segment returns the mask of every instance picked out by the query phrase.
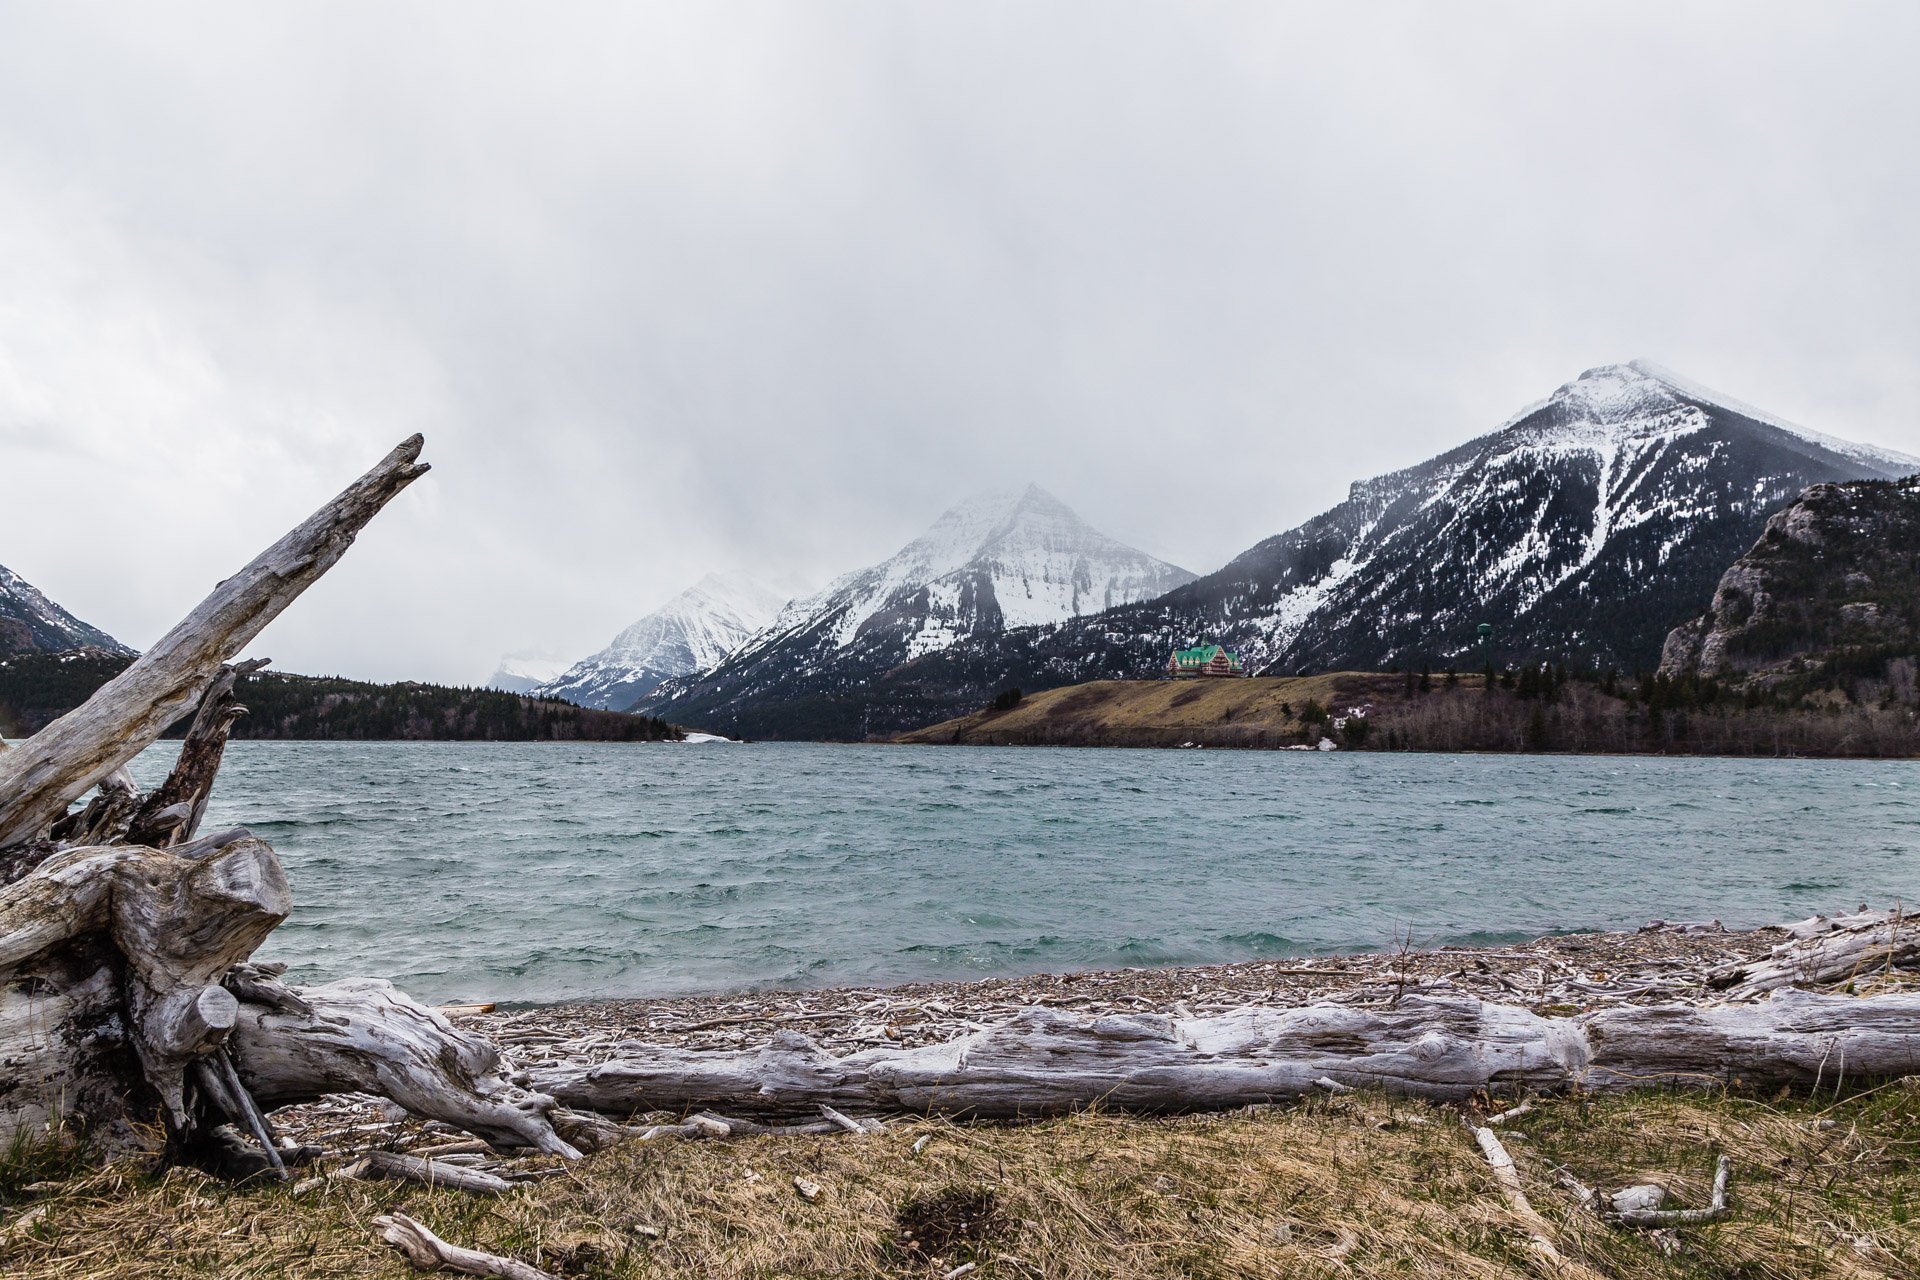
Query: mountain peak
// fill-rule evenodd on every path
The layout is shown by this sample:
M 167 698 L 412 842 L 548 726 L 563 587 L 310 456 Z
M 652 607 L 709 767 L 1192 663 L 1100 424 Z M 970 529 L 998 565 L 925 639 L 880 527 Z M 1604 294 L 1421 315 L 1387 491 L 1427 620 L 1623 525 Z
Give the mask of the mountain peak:
M 930 590 L 934 613 L 973 608 L 988 594 L 995 600 L 1001 625 L 1016 626 L 1055 622 L 1159 594 L 1195 576 L 1095 531 L 1061 500 L 1031 482 L 1024 490 L 988 490 L 973 495 L 945 511 L 925 533 L 880 565 L 842 577 L 817 597 L 792 605 L 781 629 L 789 629 L 803 617 L 844 607 L 835 629 L 837 648 L 850 644 L 870 617 L 896 609 L 888 603 L 901 595 Z M 926 625 L 908 648 L 915 654 L 951 644 L 957 633 L 950 624 Z M 962 608 L 962 594 L 976 603 Z
M 784 598 L 756 582 L 730 574 L 710 573 L 659 608 L 621 631 L 606 648 L 535 687 L 535 693 L 611 710 L 625 710 L 665 680 L 710 670 L 769 621 L 779 611 Z
M 760 736 L 782 734 L 790 705 L 824 707 L 828 715 L 877 670 L 890 670 L 973 637 L 1017 627 L 1057 625 L 1119 605 L 1151 599 L 1195 576 L 1092 529 L 1063 502 L 1034 483 L 1021 488 L 977 492 L 944 511 L 925 532 L 883 562 L 842 576 L 817 595 L 787 604 L 777 619 L 706 677 L 669 684 L 653 710 Z M 810 731 L 859 738 L 867 731 L 856 718 Z
M 1573 402 L 1605 416 L 1636 412 L 1647 404 L 1671 403 L 1674 399 L 1671 387 L 1662 379 L 1646 372 L 1639 361 L 1602 365 L 1583 371 L 1575 381 L 1564 384 L 1553 393 L 1549 401 L 1559 403 Z
M 1628 362 L 1594 367 L 1557 389 L 1547 400 L 1531 405 L 1507 421 L 1502 430 L 1541 426 L 1541 410 L 1555 410 L 1546 420 L 1553 427 L 1597 428 L 1617 438 L 1663 435 L 1706 428 L 1713 414 L 1729 414 L 1780 432 L 1878 471 L 1920 471 L 1920 458 L 1871 445 L 1860 444 L 1806 428 L 1736 398 L 1704 386 L 1642 357 Z

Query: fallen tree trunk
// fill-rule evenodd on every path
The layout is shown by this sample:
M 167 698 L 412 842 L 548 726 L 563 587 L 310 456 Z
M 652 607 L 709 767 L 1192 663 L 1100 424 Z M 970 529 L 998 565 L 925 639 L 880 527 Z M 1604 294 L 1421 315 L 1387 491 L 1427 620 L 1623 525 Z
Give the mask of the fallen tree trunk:
M 360 530 L 396 494 L 429 469 L 417 461 L 423 440 L 417 434 L 397 447 L 373 469 L 236 574 L 220 583 L 199 607 L 84 703 L 0 757 L 0 849 L 39 839 L 76 798 L 139 754 L 195 703 L 226 662 L 342 556 Z
M 994 1118 L 1054 1113 L 1100 1104 L 1143 1113 L 1217 1109 L 1295 1097 L 1322 1089 L 1319 1080 L 1437 1099 L 1460 1099 L 1481 1090 L 1614 1089 L 1649 1083 L 1722 1084 L 1736 1077 L 1752 1085 L 1811 1084 L 1845 1055 L 1850 1074 L 1898 1076 L 1920 1067 L 1920 995 L 1894 995 L 1859 999 L 1785 990 L 1754 1006 L 1617 1008 L 1568 1020 L 1464 998 L 1410 997 L 1387 1009 L 1324 1004 L 1291 1009 L 1247 1008 L 1210 1018 L 1177 1020 L 1154 1015 L 1089 1016 L 1048 1009 L 1029 1009 L 1005 1024 L 939 1045 L 904 1050 L 872 1049 L 835 1059 L 798 1033 L 785 1030 L 760 1049 L 714 1052 L 650 1046 L 597 1066 L 554 1066 L 531 1072 L 532 1086 L 568 1107 L 623 1116 L 646 1110 L 710 1107 L 766 1117 L 817 1114 L 822 1104 L 842 1110 L 936 1112 Z
M 1831 922 L 1822 920 L 1795 927 L 1803 935 L 1774 947 L 1766 959 L 1727 966 L 1714 973 L 1710 985 L 1724 989 L 1728 1000 L 1751 999 L 1777 989 L 1798 984 L 1821 985 L 1866 978 L 1894 966 L 1907 965 L 1920 958 L 1920 920 L 1900 913 L 1869 912 Z
M 577 1159 L 579 1151 L 556 1134 L 549 1118 L 554 1099 L 518 1087 L 506 1077 L 498 1048 L 485 1038 L 453 1027 L 445 1018 L 379 979 L 352 979 L 312 988 L 287 988 L 260 971 L 247 966 L 231 983 L 243 998 L 230 1047 L 239 1076 L 252 1096 L 266 1108 L 311 1101 L 331 1093 L 361 1092 L 386 1097 L 420 1116 L 451 1123 L 499 1147 L 526 1147 Z

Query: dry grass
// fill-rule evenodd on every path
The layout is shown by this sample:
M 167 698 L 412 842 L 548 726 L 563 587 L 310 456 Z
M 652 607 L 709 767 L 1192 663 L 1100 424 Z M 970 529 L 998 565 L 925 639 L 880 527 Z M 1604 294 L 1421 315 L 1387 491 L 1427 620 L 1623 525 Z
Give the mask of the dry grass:
M 229 1188 L 181 1171 L 157 1182 L 110 1169 L 37 1193 L 44 1220 L 0 1246 L 0 1271 L 24 1277 L 377 1277 L 409 1274 L 396 1255 L 374 1242 L 370 1219 L 397 1207 L 452 1240 L 585 1277 L 938 1276 L 967 1260 L 980 1263 L 976 1277 L 1533 1276 L 1543 1274 L 1456 1114 L 1409 1101 L 1366 1096 L 1251 1113 L 1157 1119 L 1086 1115 L 1023 1126 L 970 1128 L 925 1120 L 869 1138 L 765 1139 L 620 1147 L 539 1184 L 491 1201 L 389 1184 L 338 1181 L 298 1199 L 281 1187 Z M 1508 1140 L 1535 1207 L 1556 1223 L 1560 1250 L 1587 1272 L 1605 1276 L 1740 1277 L 1913 1276 L 1920 1251 L 1920 1094 L 1891 1087 L 1823 1109 L 1806 1099 L 1732 1100 L 1664 1095 L 1542 1102 Z M 1551 1161 L 1608 1187 L 1660 1179 L 1683 1204 L 1702 1204 L 1715 1155 L 1733 1156 L 1735 1215 L 1720 1223 L 1681 1231 L 1678 1253 L 1585 1216 L 1556 1184 Z M 795 1193 L 796 1175 L 825 1188 L 813 1204 Z

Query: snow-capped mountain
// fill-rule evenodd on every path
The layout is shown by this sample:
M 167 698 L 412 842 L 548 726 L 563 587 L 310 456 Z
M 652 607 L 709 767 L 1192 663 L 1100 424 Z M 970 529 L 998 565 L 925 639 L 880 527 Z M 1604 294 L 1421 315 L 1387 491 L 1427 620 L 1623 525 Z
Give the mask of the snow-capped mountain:
M 693 675 L 710 670 L 769 621 L 780 608 L 783 598 L 755 582 L 721 575 L 709 575 L 662 607 L 620 632 L 606 649 L 529 688 L 536 696 L 561 698 L 588 707 L 625 710 L 668 678 Z
M 901 674 L 962 707 L 997 684 L 1045 687 L 1087 679 L 1147 676 L 1161 669 L 1170 646 L 1210 638 L 1240 649 L 1253 669 L 1267 672 L 1479 663 L 1478 624 L 1490 623 L 1496 661 L 1533 655 L 1594 660 L 1633 671 L 1656 666 L 1667 630 L 1704 609 L 1723 570 L 1753 543 L 1769 516 L 1814 483 L 1892 477 L 1920 471 L 1919 459 L 1810 432 L 1638 361 L 1590 370 L 1491 433 L 1412 468 L 1352 485 L 1347 501 L 1302 525 L 1258 544 L 1220 570 L 1149 603 L 1050 631 L 1022 631 L 970 645 Z
M 794 602 L 722 664 L 701 678 L 671 681 L 645 703 L 656 715 L 697 715 L 701 726 L 762 736 L 784 734 L 882 672 L 972 638 L 1013 628 L 1052 625 L 1154 597 L 1193 579 L 1193 574 L 1112 539 L 1086 525 L 1067 506 L 1035 485 L 1022 491 L 981 493 L 946 512 L 922 535 L 883 563 L 842 576 L 817 595 Z M 859 724 L 850 720 L 836 729 L 837 736 L 858 735 Z M 797 737 L 826 731 L 803 727 Z
M 567 659 L 536 651 L 523 651 L 503 656 L 494 672 L 486 682 L 486 687 L 513 693 L 528 693 L 540 685 L 557 678 L 572 665 Z
M 1498 656 L 1588 657 L 1631 670 L 1653 668 L 1668 628 L 1702 608 L 1724 568 L 1752 544 L 1768 517 L 1813 483 L 1852 478 L 1888 478 L 1920 470 L 1919 460 L 1809 432 L 1689 383 L 1645 362 L 1591 369 L 1494 433 L 1416 467 L 1353 486 L 1347 502 L 1297 529 L 1257 545 L 1171 605 L 1195 607 L 1258 665 L 1277 670 L 1474 661 L 1476 625 L 1489 622 Z
M 0 565 L 0 653 L 17 652 L 31 649 L 62 650 L 91 646 L 122 654 L 135 652 L 100 630 L 80 621 L 12 571 Z

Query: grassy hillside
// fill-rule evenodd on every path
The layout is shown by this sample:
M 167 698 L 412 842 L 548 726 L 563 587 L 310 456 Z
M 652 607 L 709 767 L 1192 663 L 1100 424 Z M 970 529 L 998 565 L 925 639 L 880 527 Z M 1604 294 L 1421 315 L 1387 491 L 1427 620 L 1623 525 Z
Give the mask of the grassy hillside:
M 237 694 L 250 713 L 233 724 L 232 738 L 291 739 L 562 741 L 657 741 L 680 738 L 681 730 L 661 719 L 578 707 L 559 700 L 534 698 L 492 690 L 406 682 L 384 685 L 340 679 L 261 672 L 242 679 Z M 53 653 L 14 654 L 0 661 L 0 734 L 15 738 L 29 735 L 80 704 L 133 659 L 96 649 Z M 174 737 L 184 732 L 185 720 L 171 730 Z
M 1098 681 L 1047 690 L 1024 697 L 1009 710 L 989 709 L 903 735 L 898 742 L 944 744 L 1177 746 L 1189 740 L 1202 745 L 1276 747 L 1301 742 L 1307 723 L 1300 718 L 1312 703 L 1322 707 L 1340 703 L 1343 695 L 1372 701 L 1370 686 L 1383 679 L 1354 672 L 1298 677 L 1267 677 L 1173 681 Z
M 1714 755 L 1920 757 L 1920 726 L 1910 705 L 1854 702 L 1839 693 L 1790 700 L 1737 697 L 1717 682 L 1695 678 L 1578 679 L 1550 670 L 1504 674 L 1492 683 L 1479 674 L 1454 677 L 1348 672 L 1299 677 L 1091 682 L 1052 689 L 905 734 L 893 741 L 915 744 L 1282 748 L 1331 740 L 1343 750 L 1642 752 Z

